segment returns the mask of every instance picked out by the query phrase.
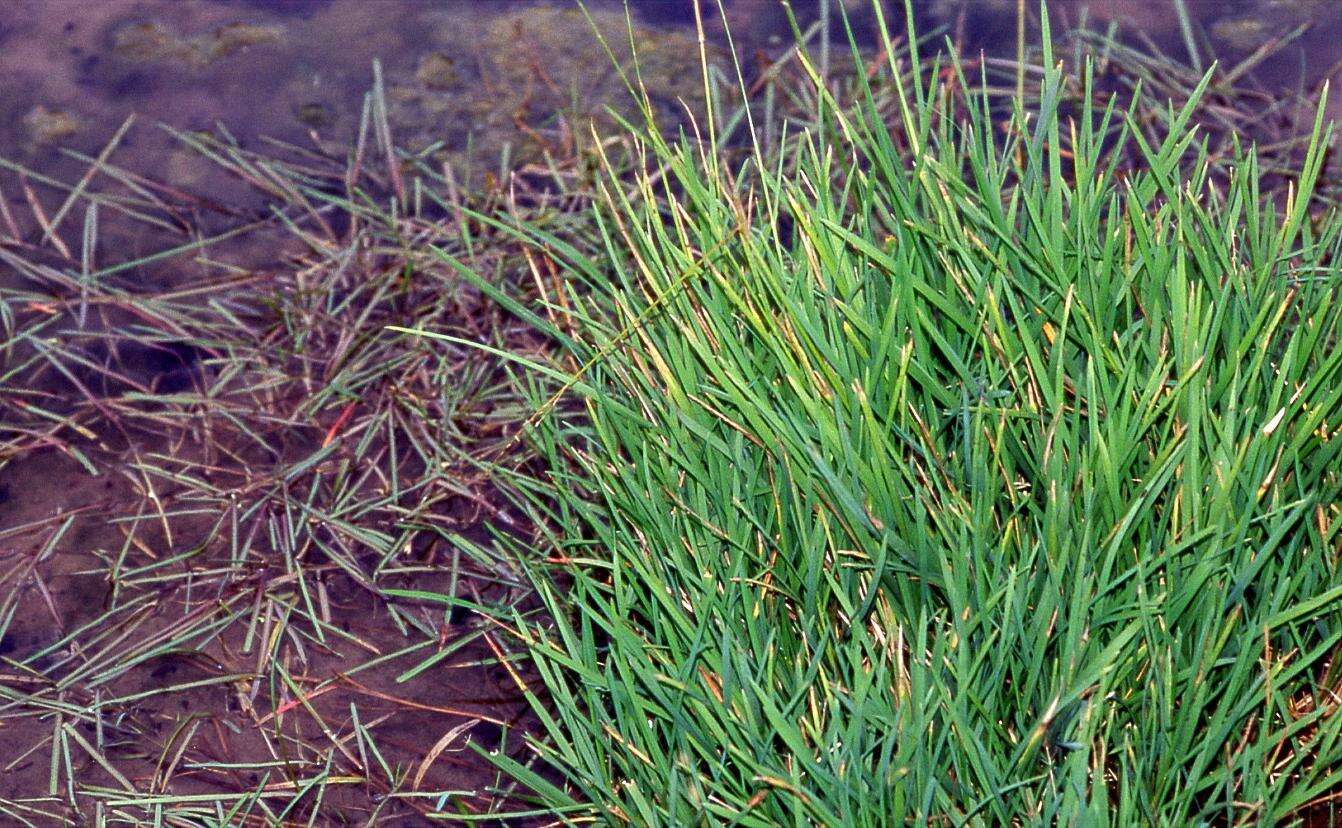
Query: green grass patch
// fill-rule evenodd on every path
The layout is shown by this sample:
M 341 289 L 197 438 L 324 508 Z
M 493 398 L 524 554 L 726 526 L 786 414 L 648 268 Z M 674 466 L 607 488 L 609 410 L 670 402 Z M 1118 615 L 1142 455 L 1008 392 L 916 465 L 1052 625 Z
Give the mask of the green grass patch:
M 637 134 L 645 172 L 631 176 L 610 161 L 593 211 L 600 238 L 588 248 L 529 230 L 531 241 L 567 268 L 572 287 L 548 304 L 568 381 L 531 373 L 538 412 L 531 435 L 549 470 L 524 486 L 548 565 L 532 565 L 548 620 L 518 624 L 542 681 L 533 698 L 548 730 L 540 749 L 563 777 L 555 785 L 514 766 L 565 817 L 647 825 L 887 825 L 927 819 L 954 824 L 1272 824 L 1291 818 L 1341 784 L 1342 580 L 1339 576 L 1342 396 L 1337 214 L 1310 208 L 1329 135 L 1321 120 L 1286 196 L 1265 197 L 1253 150 L 1210 162 L 1193 119 L 1201 87 L 1154 144 L 1128 111 L 1150 100 L 1096 108 L 1088 64 L 1069 79 L 1045 48 L 1038 99 L 993 99 L 954 62 L 934 66 L 887 43 L 887 66 L 915 67 L 910 75 L 875 72 L 842 107 L 816 73 L 816 128 L 729 163 L 708 121 L 699 140 L 665 141 L 653 127 Z M 1079 106 L 1061 104 L 1064 82 L 1082 88 Z

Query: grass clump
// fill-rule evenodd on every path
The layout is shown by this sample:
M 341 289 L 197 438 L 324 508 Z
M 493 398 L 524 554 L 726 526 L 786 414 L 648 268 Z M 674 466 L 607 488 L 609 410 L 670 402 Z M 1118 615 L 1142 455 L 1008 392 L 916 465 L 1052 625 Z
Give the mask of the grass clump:
M 541 751 L 564 776 L 557 784 L 513 766 L 564 818 L 653 825 L 884 825 L 927 819 L 957 823 L 1277 824 L 1320 802 L 1342 782 L 1342 718 L 1338 714 L 1342 587 L 1338 569 L 1342 402 L 1337 214 L 1309 208 L 1329 136 L 1320 119 L 1300 171 L 1284 199 L 1265 198 L 1253 150 L 1211 169 L 1188 105 L 1170 110 L 1168 134 L 1156 144 L 1117 106 L 1060 108 L 1064 72 L 1045 49 L 1040 100 L 1015 100 L 1009 125 L 959 70 L 897 51 L 887 37 L 885 67 L 914 67 L 910 76 L 872 70 L 853 107 L 840 107 L 817 78 L 821 128 L 786 141 L 783 154 L 727 165 L 707 124 L 706 145 L 640 132 L 648 173 L 621 177 L 610 162 L 594 211 L 600 239 L 588 250 L 533 229 L 532 240 L 569 269 L 577 285 L 551 303 L 556 343 L 571 361 L 559 391 L 580 391 L 582 406 L 559 401 L 551 370 L 534 381 L 543 413 L 531 434 L 551 470 L 525 489 L 549 565 L 533 572 L 550 620 L 518 624 L 544 684 L 531 695 L 548 731 Z

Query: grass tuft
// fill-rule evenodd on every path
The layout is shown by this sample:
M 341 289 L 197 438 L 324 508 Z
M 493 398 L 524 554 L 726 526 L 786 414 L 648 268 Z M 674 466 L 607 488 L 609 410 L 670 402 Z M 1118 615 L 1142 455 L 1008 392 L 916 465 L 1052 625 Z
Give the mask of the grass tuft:
M 530 436 L 550 470 L 521 489 L 540 534 L 532 576 L 550 617 L 517 626 L 539 672 L 531 697 L 546 731 L 537 749 L 564 775 L 560 786 L 501 759 L 567 819 L 655 825 L 882 825 L 927 819 L 959 823 L 1276 824 L 1298 814 L 1342 785 L 1340 494 L 1342 403 L 1337 213 L 1311 207 L 1330 133 L 1318 119 L 1284 198 L 1267 199 L 1255 151 L 1221 144 L 1214 164 L 1195 119 L 1211 74 L 1178 107 L 1148 100 L 1139 89 L 1106 104 L 1085 60 L 1066 72 L 1045 46 L 1034 98 L 1015 97 L 1004 124 L 1000 88 L 972 78 L 954 57 L 920 61 L 887 37 L 887 59 L 860 78 L 853 106 L 837 101 L 803 53 L 819 115 L 811 128 L 730 164 L 718 148 L 641 129 L 634 144 L 641 175 L 608 158 L 593 213 L 599 236 L 588 249 L 524 228 L 540 253 L 560 261 L 574 287 L 548 306 L 567 375 L 531 374 L 538 415 Z M 1155 134 L 1134 113 L 1166 110 Z M 556 387 L 582 400 L 552 404 Z

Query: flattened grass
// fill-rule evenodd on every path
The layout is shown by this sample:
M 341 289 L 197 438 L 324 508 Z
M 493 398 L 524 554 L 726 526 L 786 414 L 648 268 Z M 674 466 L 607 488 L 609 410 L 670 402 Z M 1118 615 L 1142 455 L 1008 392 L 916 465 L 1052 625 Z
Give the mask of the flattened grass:
M 33 230 L 0 236 L 0 465 L 0 733 L 7 748 L 0 764 L 0 825 L 405 825 L 509 809 L 517 787 L 464 746 L 467 741 L 516 752 L 526 709 L 494 655 L 483 613 L 527 599 L 520 574 L 475 541 L 483 514 L 507 522 L 483 468 L 525 413 L 499 369 L 475 352 L 396 336 L 387 325 L 415 325 L 523 350 L 538 337 L 518 323 L 507 324 L 428 249 L 449 250 L 483 271 L 500 270 L 511 250 L 446 217 L 454 205 L 449 182 L 407 158 L 407 199 L 399 202 L 385 163 L 331 158 L 282 146 L 261 154 L 203 134 L 178 137 L 230 175 L 277 199 L 268 215 L 209 237 L 197 230 L 187 194 L 165 201 L 136 192 L 105 152 L 70 198 L 87 217 L 83 247 L 64 257 Z M 145 256 L 126 260 L 125 247 L 95 238 L 134 238 L 147 225 L 181 235 Z M 232 262 L 252 249 L 274 257 L 271 267 L 243 267 Z M 35 177 L 34 214 L 59 183 Z M 432 588 L 442 594 L 428 603 L 415 592 Z
M 1338 215 L 1311 200 L 1330 134 L 1320 120 L 1286 198 L 1265 198 L 1253 150 L 1211 164 L 1193 119 L 1201 86 L 1155 144 L 1125 108 L 1095 106 L 1089 64 L 1069 80 L 1045 48 L 1039 99 L 1016 99 L 1008 125 L 955 62 L 937 68 L 887 43 L 887 66 L 915 66 L 911 80 L 874 71 L 852 108 L 840 107 L 812 71 L 823 113 L 817 130 L 789 139 L 784 154 L 726 164 L 708 124 L 702 144 L 639 132 L 648 172 L 631 179 L 610 162 L 594 212 L 601 237 L 590 251 L 532 229 L 532 242 L 564 265 L 577 286 L 551 305 L 580 405 L 550 405 L 555 386 L 537 376 L 534 439 L 550 470 L 523 488 L 541 537 L 533 575 L 551 619 L 517 624 L 544 683 L 531 690 L 548 732 L 538 748 L 565 778 L 555 785 L 513 765 L 557 814 L 643 825 L 887 825 L 922 819 L 959 824 L 1272 824 L 1288 820 L 1342 785 L 1341 575 L 1342 369 Z M 1063 82 L 1081 83 L 1080 109 L 1061 109 Z

